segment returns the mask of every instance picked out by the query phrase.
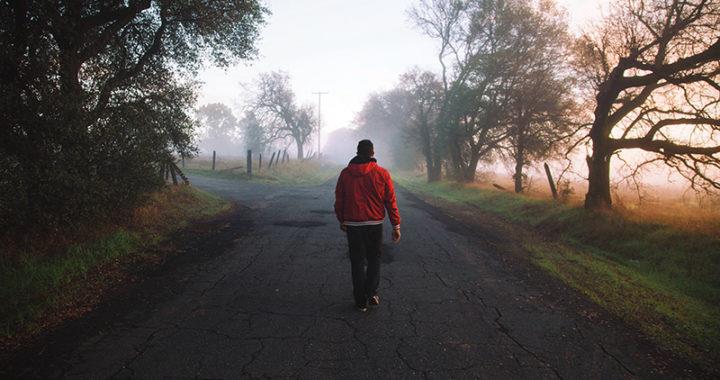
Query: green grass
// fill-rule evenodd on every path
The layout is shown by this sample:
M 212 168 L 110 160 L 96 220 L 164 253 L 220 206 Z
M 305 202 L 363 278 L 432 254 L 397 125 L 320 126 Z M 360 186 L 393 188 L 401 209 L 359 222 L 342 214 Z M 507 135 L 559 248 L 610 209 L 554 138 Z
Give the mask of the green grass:
M 121 259 L 143 254 L 143 248 L 157 243 L 167 238 L 169 234 L 185 226 L 192 221 L 214 215 L 230 208 L 229 202 L 187 186 L 180 186 L 149 194 L 144 202 L 134 210 L 132 219 L 125 225 L 108 228 L 109 232 L 89 241 L 76 242 L 51 255 L 43 252 L 19 252 L 10 260 L 3 260 L 0 264 L 0 335 L 8 338 L 25 331 L 39 329 L 48 313 L 60 312 L 66 303 L 71 302 L 71 298 L 94 290 L 86 288 L 86 279 L 101 266 L 116 263 Z
M 555 204 L 551 201 L 541 200 L 505 192 L 444 182 L 428 184 L 422 179 L 411 177 L 399 177 L 398 183 L 413 192 L 457 204 L 468 205 L 485 213 L 496 216 L 512 224 L 531 228 L 534 238 L 526 238 L 524 246 L 532 261 L 608 310 L 637 326 L 663 346 L 681 354 L 712 369 L 720 351 L 720 239 L 716 235 L 699 232 L 685 231 L 659 222 L 631 220 L 620 213 L 590 213 L 581 208 Z
M 285 186 L 312 186 L 319 185 L 333 178 L 337 177 L 341 169 L 337 166 L 329 164 L 322 164 L 316 161 L 292 161 L 277 166 L 270 169 L 264 166 L 261 170 L 255 169 L 252 176 L 248 176 L 245 168 L 231 169 L 233 168 L 219 169 L 213 171 L 206 165 L 189 165 L 185 170 L 187 173 L 225 179 L 236 180 L 250 180 L 263 183 L 280 185 Z
M 64 289 L 73 281 L 77 281 L 96 266 L 133 252 L 139 245 L 138 236 L 123 229 L 121 229 L 97 241 L 70 246 L 65 254 L 49 258 L 30 255 L 23 255 L 14 263 L 4 263 L 0 268 L 0 301 L 2 305 L 0 309 L 1 331 L 4 336 L 10 336 L 38 318 L 47 310 L 62 302 L 64 295 L 57 290 Z

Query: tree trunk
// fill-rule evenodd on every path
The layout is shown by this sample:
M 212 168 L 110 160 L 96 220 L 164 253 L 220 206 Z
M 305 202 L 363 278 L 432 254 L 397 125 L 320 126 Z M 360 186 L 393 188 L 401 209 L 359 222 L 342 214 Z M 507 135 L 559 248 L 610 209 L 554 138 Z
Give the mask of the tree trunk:
M 514 189 L 516 193 L 521 193 L 523 190 L 523 186 L 522 179 L 524 163 L 520 154 L 516 159 L 515 172 L 513 177 L 514 179 Z
M 608 146 L 612 127 L 608 121 L 609 110 L 612 103 L 607 99 L 613 99 L 617 92 L 612 92 L 613 88 L 608 84 L 601 90 L 597 97 L 597 105 L 594 113 L 595 118 L 589 134 L 592 142 L 592 156 L 588 156 L 586 159 L 588 166 L 588 191 L 586 195 L 584 207 L 588 210 L 594 210 L 598 211 L 611 209 L 612 205 L 612 201 L 610 193 L 610 159 L 613 152 L 612 148 Z
M 609 210 L 612 206 L 612 201 L 610 191 L 610 159 L 611 155 L 600 149 L 593 148 L 593 156 L 588 156 L 587 160 L 589 171 L 589 185 L 585 200 L 585 208 L 589 210 Z
M 610 159 L 613 153 L 612 147 L 608 147 L 612 126 L 609 116 L 613 103 L 618 96 L 622 89 L 617 82 L 623 77 L 624 67 L 621 62 L 613 69 L 609 79 L 600 85 L 596 99 L 596 107 L 594 111 L 594 121 L 589 133 L 592 143 L 593 155 L 586 158 L 589 170 L 588 181 L 588 190 L 585 200 L 585 209 L 592 210 L 609 210 L 612 206 L 612 201 L 610 193 Z
M 523 116 L 522 109 L 518 112 L 520 116 L 517 125 L 515 147 L 515 172 L 513 177 L 514 181 L 514 189 L 517 194 L 523 192 L 523 170 L 525 161 L 524 156 L 525 134 L 528 129 L 529 124 Z
M 441 174 L 441 167 L 440 163 L 435 163 L 434 165 L 430 166 L 427 167 L 427 178 L 428 182 L 436 182 L 441 180 L 442 179 Z
M 457 137 L 453 137 L 452 142 L 449 147 L 450 155 L 450 161 L 453 173 L 452 173 L 455 180 L 463 182 L 465 181 L 466 170 L 460 146 L 460 143 L 456 142 Z
M 421 127 L 422 137 L 422 151 L 426 161 L 427 179 L 428 182 L 433 182 L 441 180 L 441 163 L 436 152 L 438 147 L 433 148 L 433 146 L 429 131 L 430 127 L 429 122 L 423 122 Z
M 477 165 L 480 157 L 476 154 L 472 154 L 472 156 L 470 157 L 468 165 L 462 168 L 462 176 L 461 180 L 465 183 L 471 183 L 475 181 Z
M 300 160 L 304 159 L 304 151 L 302 142 L 300 140 L 296 139 L 297 151 L 297 159 Z

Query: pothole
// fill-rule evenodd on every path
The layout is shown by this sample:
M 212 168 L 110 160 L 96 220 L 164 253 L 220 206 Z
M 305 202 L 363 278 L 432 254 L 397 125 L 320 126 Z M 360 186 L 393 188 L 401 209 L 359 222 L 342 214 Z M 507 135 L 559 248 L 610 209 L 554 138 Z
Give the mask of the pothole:
M 274 225 L 279 226 L 291 227 L 304 228 L 317 227 L 326 225 L 327 223 L 322 222 L 318 221 L 298 221 L 288 220 L 286 221 L 278 221 L 273 223 Z

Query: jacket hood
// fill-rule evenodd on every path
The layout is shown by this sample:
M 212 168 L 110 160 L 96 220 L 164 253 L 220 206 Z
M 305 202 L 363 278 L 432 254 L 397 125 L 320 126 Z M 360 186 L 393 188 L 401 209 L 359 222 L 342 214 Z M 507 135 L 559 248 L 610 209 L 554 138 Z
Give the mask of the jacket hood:
M 350 174 L 357 177 L 366 175 L 375 167 L 377 166 L 376 159 L 371 157 L 360 156 L 356 156 L 349 162 L 348 169 Z

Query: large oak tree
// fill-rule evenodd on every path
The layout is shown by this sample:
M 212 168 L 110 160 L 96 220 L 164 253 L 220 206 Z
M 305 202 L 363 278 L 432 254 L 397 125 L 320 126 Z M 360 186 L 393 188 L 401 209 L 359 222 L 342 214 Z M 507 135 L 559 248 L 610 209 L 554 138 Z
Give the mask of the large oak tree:
M 587 209 L 607 209 L 611 207 L 610 180 L 611 157 L 619 152 L 632 149 L 643 151 L 651 155 L 650 159 L 663 161 L 687 178 L 696 187 L 720 189 L 720 83 L 720 2 L 712 0 L 683 1 L 677 0 L 623 0 L 615 3 L 605 20 L 592 32 L 584 34 L 577 43 L 577 69 L 586 83 L 592 86 L 595 100 L 594 117 L 587 137 L 592 143 L 592 155 L 587 157 L 589 172 L 589 188 L 584 202 Z

